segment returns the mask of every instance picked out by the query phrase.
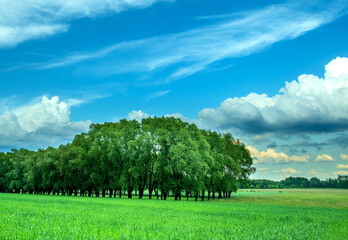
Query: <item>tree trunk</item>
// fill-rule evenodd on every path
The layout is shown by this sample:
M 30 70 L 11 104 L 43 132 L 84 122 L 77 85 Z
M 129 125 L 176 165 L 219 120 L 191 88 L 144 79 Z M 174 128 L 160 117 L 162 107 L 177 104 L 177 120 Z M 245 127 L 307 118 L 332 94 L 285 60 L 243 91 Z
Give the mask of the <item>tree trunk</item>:
M 220 190 L 219 193 L 218 198 L 221 199 L 222 197 L 222 192 Z
M 133 188 L 131 187 L 132 188 L 128 188 L 127 194 L 128 192 L 128 198 L 132 198 L 132 194 Z
M 92 195 L 92 189 L 88 189 L 88 197 L 91 197 Z
M 123 197 L 122 196 L 122 189 L 120 189 L 119 192 L 119 198 Z
M 142 199 L 143 195 L 144 189 L 143 187 L 139 187 L 139 199 Z
M 205 191 L 203 189 L 202 192 L 201 200 L 204 201 L 205 193 Z
M 149 199 L 152 199 L 152 192 L 153 190 L 151 184 L 149 186 Z
M 195 193 L 195 202 L 197 202 L 198 197 L 198 193 Z
M 113 192 L 113 190 L 111 189 L 109 189 L 109 197 L 112 198 Z
M 105 197 L 106 194 L 106 190 L 104 188 L 102 191 L 102 197 Z
M 78 194 L 76 187 L 74 190 L 74 196 L 77 196 Z
M 215 197 L 215 192 L 213 192 L 212 194 L 212 198 L 214 201 Z
M 208 192 L 208 202 L 210 200 L 210 196 L 211 192 L 209 190 Z

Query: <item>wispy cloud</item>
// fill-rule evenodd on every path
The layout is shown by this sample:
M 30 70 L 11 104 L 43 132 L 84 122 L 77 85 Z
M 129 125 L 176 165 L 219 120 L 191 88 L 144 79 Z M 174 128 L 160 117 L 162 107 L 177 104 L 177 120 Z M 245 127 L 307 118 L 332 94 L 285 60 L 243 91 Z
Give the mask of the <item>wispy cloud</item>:
M 321 154 L 319 154 L 316 159 L 315 161 L 318 162 L 331 162 L 335 161 L 330 155 L 324 154 L 319 155 Z
M 257 170 L 264 171 L 269 170 L 269 168 L 260 168 Z
M 85 104 L 93 102 L 96 100 L 106 98 L 112 96 L 109 94 L 87 94 L 89 95 L 85 95 L 78 98 L 70 98 L 66 100 L 66 103 L 69 107 L 80 106 L 81 104 Z
M 295 4 L 291 3 L 281 4 L 238 14 L 220 16 L 214 24 L 184 32 L 140 40 L 120 43 L 91 52 L 74 53 L 47 63 L 43 63 L 36 67 L 37 69 L 54 68 L 88 61 L 96 60 L 92 63 L 93 68 L 88 67 L 97 73 L 109 75 L 130 72 L 154 72 L 172 66 L 173 70 L 166 79 L 166 81 L 189 76 L 205 69 L 214 63 L 224 59 L 246 56 L 264 49 L 277 42 L 296 38 L 307 32 L 333 21 L 337 18 L 346 13 L 347 5 L 339 1 L 331 1 L 327 3 L 320 1 L 322 5 L 309 4 L 310 1 L 299 1 Z
M 171 91 L 169 90 L 161 91 L 163 90 L 152 93 L 149 95 L 148 94 L 147 101 L 148 101 L 154 98 L 156 98 L 161 97 L 166 95 Z
M 164 1 L 173 1 L 171 0 L 118 0 L 112 1 L 106 0 L 92 1 L 88 0 L 70 1 L 53 0 L 49 1 L 43 0 L 35 0 L 37 1 L 27 0 L 16 1 L 10 0 L 2 0 L 0 3 L 0 48 L 5 47 L 14 47 L 20 43 L 31 39 L 35 39 L 68 31 L 70 20 L 88 17 L 94 17 L 114 12 L 121 12 L 131 8 L 143 8 L 148 7 L 157 2 Z
M 276 172 L 289 173 L 292 174 L 301 173 L 301 171 L 296 170 L 292 168 L 285 168 L 287 169 L 275 170 L 272 172 Z

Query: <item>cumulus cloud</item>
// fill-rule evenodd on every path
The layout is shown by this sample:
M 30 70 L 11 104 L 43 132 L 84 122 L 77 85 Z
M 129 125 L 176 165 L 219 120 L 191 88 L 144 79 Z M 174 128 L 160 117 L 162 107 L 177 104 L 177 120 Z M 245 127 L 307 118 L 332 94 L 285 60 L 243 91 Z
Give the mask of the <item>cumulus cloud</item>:
M 332 132 L 348 130 L 348 58 L 337 57 L 326 66 L 325 78 L 320 78 L 313 75 L 304 74 L 299 76 L 297 81 L 287 82 L 284 88 L 280 89 L 279 94 L 270 97 L 265 94 L 250 93 L 248 96 L 239 98 L 227 98 L 217 109 L 209 108 L 203 109 L 199 114 L 197 120 L 201 125 L 215 129 L 238 129 L 246 133 L 260 134 L 265 133 L 311 133 Z
M 151 116 L 141 111 L 142 110 L 137 111 L 133 110 L 132 112 L 128 114 L 129 119 L 132 120 L 136 120 L 140 122 L 142 121 L 140 120 L 147 118 L 151 117 Z
M 344 154 L 341 154 L 340 156 L 342 160 L 348 160 L 348 155 Z
M 307 1 L 294 1 L 231 15 L 225 15 L 220 18 L 216 18 L 213 24 L 183 32 L 134 41 L 119 43 L 91 52 L 81 52 L 53 60 L 48 63 L 44 63 L 37 68 L 54 68 L 78 63 L 84 61 L 96 60 L 96 63 L 89 63 L 94 67 L 88 67 L 89 71 L 93 70 L 96 74 L 104 74 L 109 75 L 130 72 L 152 72 L 169 67 L 175 69 L 162 81 L 167 82 L 174 79 L 186 77 L 208 68 L 213 64 L 225 59 L 246 56 L 264 49 L 277 42 L 296 38 L 323 25 L 333 21 L 345 13 L 347 5 L 336 0 L 330 2 L 320 1 L 320 4 Z
M 56 0 L 52 0 L 48 1 L 44 0 L 23 0 L 19 1 L 7 0 L 2 0 L 0 3 L 0 47 L 12 47 L 27 40 L 44 37 L 67 31 L 69 27 L 68 22 L 72 20 L 87 17 L 95 17 L 99 15 L 115 12 L 121 12 L 131 8 L 142 8 L 147 7 L 157 2 L 166 0 L 114 0 L 116 1 L 102 0 L 97 1 L 89 0 L 68 1 Z
M 330 155 L 324 154 L 321 155 L 319 154 L 316 159 L 315 161 L 320 162 L 331 162 L 335 161 Z
M 137 111 L 135 111 L 133 110 L 132 112 L 128 113 L 128 118 L 131 120 L 136 120 L 140 122 L 141 122 L 141 120 L 146 118 L 153 117 L 153 116 L 143 112 L 141 110 Z M 172 117 L 180 119 L 185 122 L 192 123 L 196 123 L 190 119 L 183 116 L 183 115 L 179 113 L 175 113 L 173 114 L 167 114 L 163 115 L 163 117 L 168 118 Z
M 70 121 L 70 109 L 66 103 L 60 100 L 57 96 L 50 99 L 44 95 L 39 103 L 23 107 L 14 111 L 6 113 L 0 116 L 0 147 L 6 146 L 19 147 L 44 147 L 48 145 L 56 145 L 71 140 L 75 134 L 87 131 L 91 122 L 90 121 L 80 122 L 74 122 Z
M 338 167 L 336 168 L 341 169 L 348 169 L 348 165 L 340 164 L 336 166 Z
M 276 152 L 273 148 L 269 148 L 265 151 L 260 151 L 255 148 L 255 147 L 251 146 L 247 146 L 247 149 L 250 151 L 251 155 L 254 159 L 254 163 L 285 163 L 294 162 L 303 163 L 307 163 L 310 156 L 306 155 L 299 156 L 295 155 L 289 156 L 286 154 L 282 152 Z

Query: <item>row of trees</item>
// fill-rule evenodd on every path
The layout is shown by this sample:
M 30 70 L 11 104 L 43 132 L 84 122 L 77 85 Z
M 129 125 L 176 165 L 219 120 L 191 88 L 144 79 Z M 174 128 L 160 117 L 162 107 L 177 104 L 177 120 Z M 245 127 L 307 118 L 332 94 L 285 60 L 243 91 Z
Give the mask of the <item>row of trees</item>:
M 338 175 L 338 178 L 330 178 L 323 180 L 318 179 L 317 177 L 313 177 L 309 179 L 302 177 L 289 177 L 283 180 L 278 181 L 274 181 L 265 179 L 250 180 L 249 182 L 245 182 L 239 187 L 244 188 L 270 189 L 294 188 L 348 188 L 348 175 Z
M 89 132 L 76 135 L 72 143 L 62 145 L 57 148 L 50 147 L 44 150 L 32 151 L 22 149 L 0 154 L 0 191 L 4 192 L 53 194 L 91 196 L 96 196 L 109 194 L 110 197 L 126 193 L 130 199 L 134 191 L 138 193 L 141 199 L 146 191 L 151 199 L 154 193 L 157 198 L 165 199 L 169 194 L 173 194 L 176 200 L 181 200 L 182 195 L 200 197 L 204 200 L 204 193 L 208 192 L 208 198 L 213 197 L 217 194 L 219 198 L 228 197 L 237 190 L 237 185 L 247 181 L 249 175 L 255 171 L 252 165 L 252 159 L 244 144 L 233 138 L 231 134 L 219 134 L 212 131 L 200 130 L 193 124 L 189 124 L 177 118 L 144 118 L 141 123 L 135 120 L 129 121 L 124 119 L 116 123 L 92 124 Z

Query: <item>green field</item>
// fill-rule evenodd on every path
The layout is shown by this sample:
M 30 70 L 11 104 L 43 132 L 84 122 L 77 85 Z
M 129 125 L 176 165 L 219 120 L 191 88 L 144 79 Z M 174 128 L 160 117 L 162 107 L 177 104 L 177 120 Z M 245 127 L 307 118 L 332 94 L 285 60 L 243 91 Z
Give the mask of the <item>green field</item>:
M 65 196 L 32 195 L 24 194 L 0 194 L 0 239 L 302 239 L 347 239 L 348 233 L 348 190 L 309 190 L 242 190 L 229 199 L 200 202 L 188 201 L 174 201 L 170 199 L 166 201 L 141 199 L 96 198 Z

